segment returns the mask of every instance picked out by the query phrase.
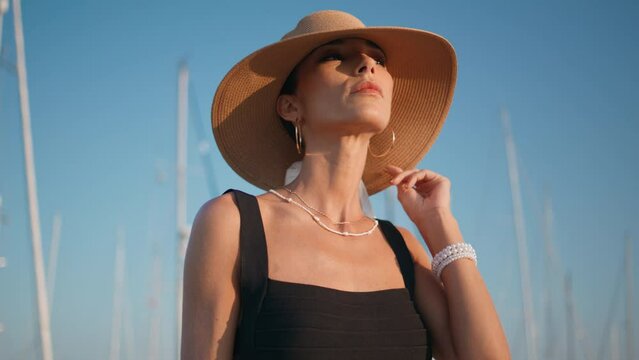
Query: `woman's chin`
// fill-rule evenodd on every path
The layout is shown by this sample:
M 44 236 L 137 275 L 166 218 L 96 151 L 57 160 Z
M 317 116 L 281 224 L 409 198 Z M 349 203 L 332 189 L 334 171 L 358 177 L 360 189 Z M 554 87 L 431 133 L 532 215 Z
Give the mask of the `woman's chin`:
M 366 109 L 362 109 L 356 112 L 352 118 L 354 122 L 365 124 L 369 126 L 374 133 L 377 129 L 380 133 L 388 125 L 390 117 L 390 113 L 385 112 L 378 109 L 368 108 Z

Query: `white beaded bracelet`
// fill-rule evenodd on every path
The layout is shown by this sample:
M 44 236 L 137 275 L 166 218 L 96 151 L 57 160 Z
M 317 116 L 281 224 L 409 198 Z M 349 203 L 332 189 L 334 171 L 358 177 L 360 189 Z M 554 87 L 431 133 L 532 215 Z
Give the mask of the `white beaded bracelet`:
M 477 265 L 477 257 L 474 248 L 470 244 L 464 243 L 458 243 L 449 245 L 436 254 L 433 260 L 432 267 L 432 271 L 436 274 L 437 278 L 441 281 L 441 274 L 443 270 L 446 266 L 452 262 L 461 258 L 469 258 L 473 260 Z
M 440 263 L 446 258 L 450 256 L 454 255 L 458 253 L 465 252 L 474 253 L 474 250 L 470 244 L 464 243 L 458 243 L 452 244 L 447 246 L 443 249 L 437 253 L 433 259 L 433 269 L 435 269 L 438 265 Z
M 433 264 L 436 264 L 442 261 L 447 257 L 463 251 L 468 251 L 472 252 L 474 251 L 471 245 L 467 243 L 454 243 L 456 244 L 451 244 L 447 246 L 443 249 L 437 253 L 433 259 Z

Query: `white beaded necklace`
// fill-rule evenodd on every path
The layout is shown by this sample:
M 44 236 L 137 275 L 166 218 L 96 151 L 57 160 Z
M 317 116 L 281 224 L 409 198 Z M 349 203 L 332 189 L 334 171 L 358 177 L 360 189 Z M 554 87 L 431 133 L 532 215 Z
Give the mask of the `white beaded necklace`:
M 305 206 L 311 210 L 312 210 L 322 215 L 328 219 L 335 225 L 342 225 L 357 222 L 365 218 L 369 218 L 369 217 L 365 215 L 360 218 L 360 219 L 353 221 L 335 221 L 330 218 L 326 213 L 319 210 L 313 207 L 309 204 L 298 194 L 294 191 L 286 187 L 282 187 L 290 193 L 295 195 L 298 199 L 300 199 Z
M 378 226 L 378 220 L 372 219 L 374 223 L 372 227 L 368 230 L 364 232 L 358 233 L 354 233 L 346 231 L 342 232 L 331 228 L 324 224 L 319 217 L 315 215 L 312 211 L 305 206 L 290 197 L 286 197 L 282 195 L 273 189 L 269 189 L 269 193 L 270 192 L 277 196 L 281 199 L 289 203 L 293 203 L 308 213 L 313 219 L 316 223 L 326 230 L 332 233 L 343 236 L 353 236 L 353 237 L 370 235 Z

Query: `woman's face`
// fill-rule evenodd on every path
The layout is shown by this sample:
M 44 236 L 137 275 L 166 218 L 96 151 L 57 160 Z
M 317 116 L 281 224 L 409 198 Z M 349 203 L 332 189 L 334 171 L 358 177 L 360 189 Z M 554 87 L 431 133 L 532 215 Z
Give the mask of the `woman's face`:
M 336 40 L 315 49 L 298 65 L 296 93 L 289 100 L 294 104 L 293 116 L 286 116 L 280 111 L 281 115 L 288 120 L 302 120 L 304 127 L 309 127 L 312 132 L 334 131 L 339 128 L 341 132 L 354 133 L 369 131 L 375 133 L 381 132 L 386 126 L 390 118 L 393 80 L 385 66 L 385 56 L 382 50 L 370 41 L 357 38 Z

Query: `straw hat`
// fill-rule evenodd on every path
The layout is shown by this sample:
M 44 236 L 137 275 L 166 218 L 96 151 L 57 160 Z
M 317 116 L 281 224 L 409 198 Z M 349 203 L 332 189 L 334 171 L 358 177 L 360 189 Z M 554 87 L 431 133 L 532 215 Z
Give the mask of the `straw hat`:
M 286 169 L 294 162 L 302 158 L 281 122 L 276 110 L 276 100 L 287 77 L 297 64 L 316 47 L 339 38 L 363 38 L 374 42 L 383 49 L 388 59 L 387 68 L 394 81 L 390 123 L 397 139 L 387 156 L 379 158 L 368 155 L 362 179 L 370 196 L 389 186 L 390 176 L 383 171 L 388 163 L 407 169 L 414 168 L 428 151 L 437 138 L 452 102 L 457 70 L 456 54 L 450 43 L 439 35 L 422 30 L 398 27 L 367 27 L 356 17 L 341 11 L 328 10 L 313 13 L 301 19 L 295 28 L 277 42 L 262 48 L 240 60 L 223 78 L 214 96 L 211 115 L 214 137 L 221 153 L 231 168 L 247 181 L 264 190 L 283 185 Z M 391 146 L 391 136 L 374 136 L 370 142 L 371 151 L 380 154 Z

